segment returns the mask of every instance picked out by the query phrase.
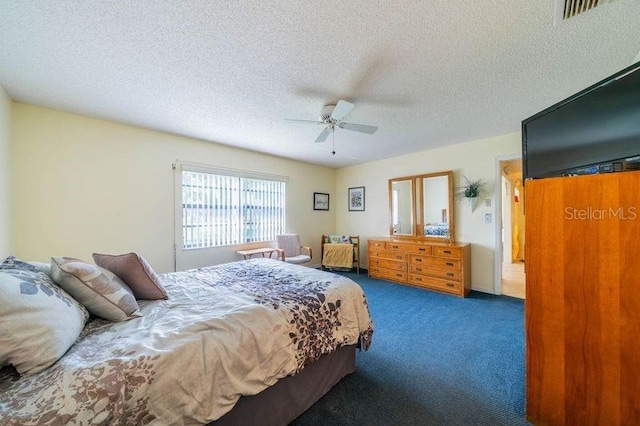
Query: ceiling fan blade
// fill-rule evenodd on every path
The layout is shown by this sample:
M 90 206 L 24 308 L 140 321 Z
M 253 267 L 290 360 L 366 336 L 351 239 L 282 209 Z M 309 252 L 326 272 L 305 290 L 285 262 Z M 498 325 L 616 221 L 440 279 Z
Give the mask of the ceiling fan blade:
M 340 121 L 350 112 L 355 108 L 355 105 L 349 102 L 343 100 L 339 100 L 336 105 L 332 113 L 331 114 L 331 118 L 335 121 Z
M 324 142 L 327 138 L 331 131 L 329 128 L 325 128 L 316 139 L 315 141 L 316 143 L 320 142 Z
M 315 120 L 310 120 L 292 119 L 285 119 L 285 121 L 294 122 L 306 123 L 317 124 L 325 124 L 324 122 Z
M 374 134 L 378 129 L 377 127 L 373 126 L 357 124 L 349 123 L 344 123 L 344 122 L 339 124 L 339 127 L 345 129 L 363 133 L 370 134 Z

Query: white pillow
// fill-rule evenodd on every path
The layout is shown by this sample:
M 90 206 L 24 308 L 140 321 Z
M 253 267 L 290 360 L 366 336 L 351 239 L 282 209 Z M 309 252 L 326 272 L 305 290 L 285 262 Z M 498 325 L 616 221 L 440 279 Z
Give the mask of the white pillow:
M 63 290 L 56 286 L 47 275 L 28 263 L 9 257 L 0 266 L 0 366 L 13 365 L 20 374 L 34 374 L 47 368 L 58 360 L 75 342 L 83 328 L 88 317 L 86 309 L 78 303 Z
M 25 262 L 35 267 L 39 271 L 44 273 L 51 278 L 51 266 L 50 262 L 29 261 Z
M 53 257 L 51 263 L 51 276 L 56 283 L 70 294 L 92 314 L 111 321 L 122 321 L 141 316 L 139 312 L 139 307 L 133 294 L 129 287 L 113 273 L 101 267 L 70 257 Z

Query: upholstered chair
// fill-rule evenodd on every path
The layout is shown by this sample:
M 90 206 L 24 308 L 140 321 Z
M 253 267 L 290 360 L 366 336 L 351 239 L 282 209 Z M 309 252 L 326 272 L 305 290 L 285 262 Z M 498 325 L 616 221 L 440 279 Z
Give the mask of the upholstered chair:
M 312 252 L 311 247 L 301 246 L 300 239 L 298 234 L 284 234 L 276 236 L 276 246 L 279 250 L 281 259 L 286 262 L 296 264 L 309 262 L 312 258 Z

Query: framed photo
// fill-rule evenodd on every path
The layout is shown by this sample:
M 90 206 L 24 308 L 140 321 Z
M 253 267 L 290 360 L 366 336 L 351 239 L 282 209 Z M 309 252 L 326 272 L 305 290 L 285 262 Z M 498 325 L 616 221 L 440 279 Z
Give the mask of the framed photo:
M 313 209 L 316 210 L 329 210 L 329 194 L 327 193 L 320 193 L 314 192 L 314 198 Z
M 365 187 L 353 187 L 348 189 L 348 201 L 349 211 L 365 211 Z

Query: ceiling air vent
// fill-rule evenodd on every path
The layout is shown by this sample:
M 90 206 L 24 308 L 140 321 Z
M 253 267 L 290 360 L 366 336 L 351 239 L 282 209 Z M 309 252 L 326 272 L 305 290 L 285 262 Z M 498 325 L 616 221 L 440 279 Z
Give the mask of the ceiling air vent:
M 556 6 L 558 10 L 558 15 L 562 16 L 562 19 L 565 20 L 587 11 L 592 9 L 603 4 L 613 1 L 614 0 L 556 0 Z

